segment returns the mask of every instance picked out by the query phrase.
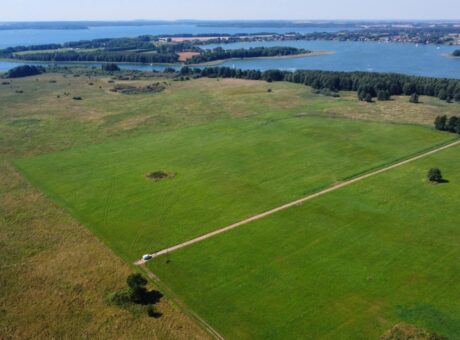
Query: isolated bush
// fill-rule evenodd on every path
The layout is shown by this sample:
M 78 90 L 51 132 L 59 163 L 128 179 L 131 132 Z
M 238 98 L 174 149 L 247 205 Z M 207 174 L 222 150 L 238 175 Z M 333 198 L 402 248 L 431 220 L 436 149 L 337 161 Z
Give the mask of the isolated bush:
M 427 177 L 430 182 L 440 183 L 443 179 L 442 174 L 440 169 L 436 168 L 431 168 L 428 172 Z
M 409 102 L 412 103 L 419 103 L 419 97 L 417 93 L 413 93 L 410 97 Z

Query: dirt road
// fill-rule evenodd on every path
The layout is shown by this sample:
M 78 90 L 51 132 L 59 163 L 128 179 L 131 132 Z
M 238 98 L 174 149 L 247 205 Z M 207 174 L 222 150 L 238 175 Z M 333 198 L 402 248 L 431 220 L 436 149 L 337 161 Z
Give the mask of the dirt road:
M 407 159 L 382 168 L 354 178 L 332 186 L 328 188 L 312 194 L 300 199 L 259 214 L 225 227 L 176 245 L 153 253 L 151 255 L 152 259 L 168 253 L 171 253 L 180 249 L 205 240 L 252 222 L 289 208 L 295 206 L 305 203 L 305 202 L 360 181 L 379 174 L 404 165 L 417 160 L 431 155 L 438 152 L 460 144 L 460 140 L 455 141 Z M 147 262 L 141 259 L 134 264 L 141 265 Z

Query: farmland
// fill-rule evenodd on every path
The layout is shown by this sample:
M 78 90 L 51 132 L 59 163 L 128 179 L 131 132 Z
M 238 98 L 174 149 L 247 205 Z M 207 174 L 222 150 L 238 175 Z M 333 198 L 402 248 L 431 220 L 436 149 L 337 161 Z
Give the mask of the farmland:
M 123 284 L 124 275 L 135 268 L 131 263 L 142 254 L 175 244 L 293 200 L 346 179 L 452 140 L 456 135 L 433 130 L 432 121 L 440 114 L 460 115 L 460 105 L 422 96 L 418 105 L 409 103 L 407 96 L 395 96 L 392 101 L 368 103 L 358 101 L 355 93 L 341 91 L 339 99 L 315 94 L 306 86 L 282 82 L 272 83 L 233 79 L 201 79 L 179 82 L 166 75 L 147 74 L 118 78 L 75 69 L 6 81 L 0 87 L 0 132 L 2 244 L 9 244 L 9 256 L 2 258 L 2 277 L 18 277 L 28 296 L 52 294 L 56 289 L 65 299 L 38 299 L 32 307 L 20 293 L 12 279 L 2 279 L 2 312 L 9 322 L 0 324 L 2 334 L 27 337 L 41 326 L 31 321 L 38 312 L 47 327 L 42 336 L 66 337 L 73 332 L 88 336 L 110 337 L 117 328 L 125 337 L 204 338 L 206 333 L 164 297 L 159 307 L 164 316 L 159 319 L 138 318 L 103 303 L 104 296 Z M 458 201 L 457 147 L 271 216 L 170 255 L 170 264 L 160 257 L 147 265 L 184 304 L 228 338 L 283 338 L 309 334 L 313 337 L 345 338 L 352 333 L 362 338 L 377 337 L 400 321 L 414 324 L 453 338 L 458 337 L 458 307 L 453 303 L 459 271 L 454 202 Z M 144 87 L 157 82 L 166 88 L 162 92 L 127 95 L 110 91 L 117 85 Z M 425 181 L 427 168 L 439 165 L 450 183 L 431 185 Z M 165 179 L 152 180 L 152 173 L 166 173 Z M 80 316 L 71 315 L 75 308 L 83 310 Z
M 229 338 L 297 338 L 301 337 L 345 339 L 354 338 L 377 338 L 396 323 L 402 321 L 431 329 L 452 339 L 460 337 L 460 307 L 457 302 L 459 297 L 460 268 L 458 264 L 460 235 L 456 215 L 460 186 L 458 153 L 460 148 L 456 147 L 318 198 L 305 205 L 290 209 L 168 255 L 168 263 L 163 256 L 148 265 L 156 273 L 189 305 Z M 426 169 L 434 165 L 441 166 L 449 183 L 434 186 L 425 180 Z
M 28 178 L 80 220 L 125 258 L 133 261 L 145 252 L 164 248 L 290 201 L 354 175 L 404 157 L 448 140 L 452 136 L 416 126 L 398 126 L 333 118 L 303 117 L 277 119 L 261 116 L 254 118 L 214 124 L 125 140 L 96 146 L 73 149 L 67 152 L 20 160 L 15 163 Z M 145 176 L 154 171 L 174 172 L 176 177 L 160 182 L 149 181 Z

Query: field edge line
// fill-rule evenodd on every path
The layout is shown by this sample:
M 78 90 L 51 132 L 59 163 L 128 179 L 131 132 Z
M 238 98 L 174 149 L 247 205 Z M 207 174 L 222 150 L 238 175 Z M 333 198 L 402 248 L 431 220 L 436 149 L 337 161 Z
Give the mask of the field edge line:
M 194 320 L 209 334 L 216 339 L 221 340 L 226 339 L 208 323 L 195 312 L 184 303 L 178 297 L 168 286 L 163 283 L 157 275 L 156 275 L 143 264 L 138 267 L 146 274 L 149 279 L 153 281 L 158 288 L 167 296 L 169 302 L 171 302 L 180 310 Z

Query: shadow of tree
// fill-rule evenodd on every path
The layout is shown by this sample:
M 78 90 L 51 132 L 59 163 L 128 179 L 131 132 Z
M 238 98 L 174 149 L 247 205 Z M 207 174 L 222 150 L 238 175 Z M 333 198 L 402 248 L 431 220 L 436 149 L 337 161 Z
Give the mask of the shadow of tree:
M 147 291 L 144 295 L 143 299 L 139 302 L 139 304 L 146 305 L 152 305 L 156 304 L 160 301 L 163 296 L 163 294 L 158 291 L 154 290 L 150 290 L 152 291 Z

